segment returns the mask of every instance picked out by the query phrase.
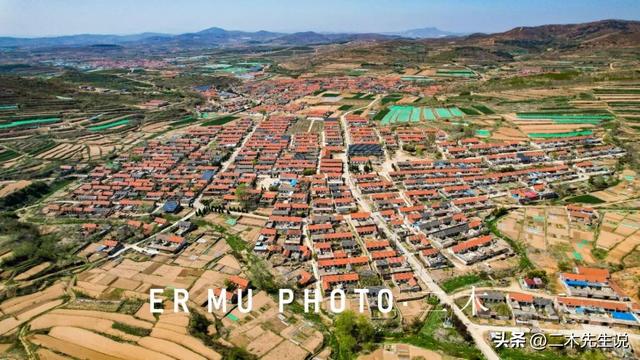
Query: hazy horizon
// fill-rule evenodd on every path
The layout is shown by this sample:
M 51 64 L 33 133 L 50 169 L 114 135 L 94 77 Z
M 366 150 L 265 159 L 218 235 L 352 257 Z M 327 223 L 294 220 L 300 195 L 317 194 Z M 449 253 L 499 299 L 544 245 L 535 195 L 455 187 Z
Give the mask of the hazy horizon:
M 291 0 L 240 0 L 233 2 L 195 0 L 187 2 L 141 0 L 133 1 L 111 0 L 84 1 L 76 0 L 0 0 L 0 36 L 25 37 L 42 37 L 87 34 L 124 35 L 148 32 L 174 34 L 199 31 L 211 27 L 218 27 L 230 30 L 254 31 L 263 30 L 288 33 L 301 31 L 362 33 L 366 32 L 387 33 L 427 27 L 435 27 L 441 30 L 461 33 L 505 31 L 514 27 L 587 22 L 608 19 L 636 20 L 640 18 L 640 7 L 635 0 L 600 1 L 594 0 L 568 0 L 561 2 L 548 0 L 534 1 L 519 1 L 517 7 L 513 6 L 513 2 L 504 0 L 461 0 L 456 2 L 440 0 L 425 1 L 407 0 L 401 2 L 386 0 L 352 0 L 348 1 L 328 0 L 318 3 L 303 3 Z

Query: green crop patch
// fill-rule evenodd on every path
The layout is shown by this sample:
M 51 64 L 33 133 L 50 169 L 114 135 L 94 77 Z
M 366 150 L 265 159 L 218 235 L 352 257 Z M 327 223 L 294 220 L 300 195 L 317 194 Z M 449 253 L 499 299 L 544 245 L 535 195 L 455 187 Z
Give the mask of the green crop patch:
M 398 94 L 390 94 L 392 95 L 388 95 L 382 98 L 381 103 L 383 105 L 393 102 L 395 102 L 401 99 L 402 99 L 403 96 Z
M 581 131 L 562 132 L 556 133 L 527 133 L 528 137 L 533 138 L 562 138 L 567 137 L 584 136 L 588 136 L 593 134 L 593 131 L 589 130 L 583 130 Z
M 568 203 L 576 203 L 595 204 L 600 204 L 605 203 L 605 201 L 599 198 L 589 194 L 584 194 L 586 195 L 581 195 L 573 197 L 566 199 L 567 204 Z
M 44 124 L 50 124 L 59 122 L 62 119 L 56 117 L 56 118 L 29 119 L 19 120 L 13 121 L 8 123 L 4 123 L 0 124 L 0 129 L 4 129 L 16 127 L 27 126 L 39 125 Z
M 480 104 L 476 104 L 471 106 L 485 115 L 491 115 L 496 113 L 491 109 L 484 105 Z
M 15 158 L 19 156 L 19 153 L 9 149 L 7 149 L 0 152 L 0 162 L 4 162 Z
M 482 114 L 478 111 L 472 108 L 470 108 L 460 107 L 460 109 L 464 114 L 469 115 L 480 115 Z
M 385 108 L 376 113 L 376 114 L 373 119 L 374 120 L 379 121 L 383 119 L 390 111 L 390 109 L 389 108 Z
M 205 126 L 210 126 L 223 125 L 234 120 L 238 118 L 237 116 L 232 115 L 228 115 L 222 117 L 216 118 L 205 122 L 200 125 Z
M 456 107 L 444 108 L 432 108 L 416 106 L 400 105 L 394 105 L 389 107 L 389 111 L 381 118 L 381 125 L 386 125 L 400 123 L 409 123 L 407 122 L 417 123 L 423 121 L 434 121 L 438 118 L 444 120 L 463 117 L 464 113 Z
M 101 131 L 106 130 L 124 125 L 125 125 L 129 124 L 130 120 L 126 119 L 121 119 L 123 120 L 119 120 L 106 123 L 100 125 L 94 126 L 88 128 L 89 131 Z

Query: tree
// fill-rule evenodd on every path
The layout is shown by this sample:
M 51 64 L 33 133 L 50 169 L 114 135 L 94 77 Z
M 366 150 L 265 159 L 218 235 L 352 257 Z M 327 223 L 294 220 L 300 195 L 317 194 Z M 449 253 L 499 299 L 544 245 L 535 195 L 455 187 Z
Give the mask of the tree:
M 410 144 L 404 144 L 402 147 L 403 150 L 407 152 L 415 152 L 416 150 L 416 148 L 414 144 Z
M 352 311 L 345 311 L 336 318 L 335 325 L 335 333 L 339 348 L 338 358 L 343 359 L 347 359 L 352 358 L 354 354 L 363 349 L 370 348 L 377 339 L 379 334 L 368 319 L 362 315 L 357 315 Z
M 235 196 L 236 198 L 240 203 L 243 207 L 247 207 L 251 197 L 251 195 L 248 188 L 246 184 L 240 184 L 236 187 L 235 192 Z

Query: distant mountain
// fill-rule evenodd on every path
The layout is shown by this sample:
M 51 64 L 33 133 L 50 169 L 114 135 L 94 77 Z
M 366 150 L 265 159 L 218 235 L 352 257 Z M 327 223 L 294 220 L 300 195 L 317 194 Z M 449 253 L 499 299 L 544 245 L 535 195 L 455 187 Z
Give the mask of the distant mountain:
M 156 33 L 145 33 L 130 35 L 98 35 L 88 34 L 54 37 L 30 38 L 0 37 L 0 47 L 39 47 L 109 45 L 156 47 L 168 46 L 175 47 L 208 47 L 264 44 L 293 45 L 307 45 L 337 43 L 357 41 L 386 40 L 401 38 L 411 38 L 417 41 L 452 41 L 460 45 L 481 46 L 504 45 L 508 47 L 517 47 L 538 50 L 550 47 L 561 48 L 593 47 L 632 46 L 640 45 L 640 21 L 604 20 L 589 23 L 562 25 L 547 25 L 532 27 L 520 27 L 501 33 L 464 35 L 429 27 L 394 33 L 320 33 L 309 31 L 289 34 L 265 31 L 250 32 L 231 30 L 214 27 L 197 32 L 175 35 Z
M 123 36 L 117 35 L 94 35 L 88 34 L 56 37 L 26 38 L 0 37 L 0 47 L 44 47 L 67 46 L 83 46 L 100 44 L 162 46 L 176 46 L 199 47 L 250 44 L 267 44 L 271 43 L 287 45 L 300 45 L 323 44 L 362 40 L 377 40 L 390 39 L 398 36 L 384 35 L 371 33 L 359 34 L 348 33 L 322 34 L 314 32 L 301 32 L 289 34 L 265 31 L 249 32 L 243 31 L 227 30 L 217 27 L 213 27 L 197 32 L 174 35 L 155 33 L 147 33 Z
M 181 41 L 199 42 L 220 44 L 237 42 L 248 42 L 253 41 L 262 42 L 271 40 L 284 35 L 285 34 L 266 31 L 249 32 L 241 31 L 231 31 L 216 27 L 212 27 L 195 33 L 188 33 L 175 36 L 172 40 L 180 42 Z
M 81 46 L 101 44 L 123 44 L 129 42 L 135 42 L 153 38 L 163 38 L 170 37 L 171 35 L 147 32 L 138 34 L 126 35 L 106 35 L 86 34 L 52 37 L 26 38 L 10 37 L 0 37 L 0 46 L 7 47 L 41 47 L 64 46 Z
M 603 20 L 589 23 L 554 25 L 546 25 L 531 27 L 518 27 L 505 32 L 492 34 L 471 34 L 463 41 L 486 45 L 511 45 L 531 49 L 548 47 L 573 48 L 582 48 L 632 46 L 638 46 L 640 42 L 640 21 L 616 20 Z
M 424 28 L 412 29 L 400 32 L 388 33 L 390 35 L 394 35 L 409 38 L 421 39 L 438 38 L 458 36 L 461 36 L 465 34 L 446 31 L 441 30 L 435 27 L 426 27 Z
M 379 34 L 375 33 L 330 33 L 326 34 L 309 31 L 307 32 L 299 32 L 282 36 L 274 39 L 274 42 L 279 43 L 297 45 L 304 45 L 323 44 L 356 41 L 389 40 L 387 39 L 397 38 L 397 36 Z

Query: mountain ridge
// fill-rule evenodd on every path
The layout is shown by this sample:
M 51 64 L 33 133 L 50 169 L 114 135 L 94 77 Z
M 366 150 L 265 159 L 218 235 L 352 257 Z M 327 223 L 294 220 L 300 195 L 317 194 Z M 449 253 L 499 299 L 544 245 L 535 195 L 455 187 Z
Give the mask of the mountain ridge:
M 521 26 L 502 32 L 486 34 L 482 33 L 463 34 L 444 31 L 434 27 L 417 28 L 404 31 L 387 33 L 322 33 L 311 31 L 288 33 L 273 32 L 265 30 L 254 31 L 228 30 L 217 27 L 212 27 L 195 32 L 174 35 L 170 34 L 150 32 L 129 35 L 89 34 L 82 34 L 52 37 L 27 38 L 11 37 L 0 37 L 0 47 L 23 47 L 27 48 L 65 46 L 82 46 L 103 44 L 124 45 L 180 45 L 197 47 L 260 44 L 299 45 L 311 45 L 360 41 L 381 41 L 402 38 L 420 41 L 451 41 L 465 45 L 492 45 L 501 44 L 535 48 L 553 45 L 593 47 L 620 46 L 632 46 L 640 43 L 640 21 L 608 19 L 593 22 L 570 24 L 553 24 L 534 26 Z

